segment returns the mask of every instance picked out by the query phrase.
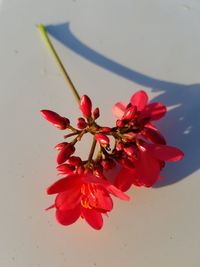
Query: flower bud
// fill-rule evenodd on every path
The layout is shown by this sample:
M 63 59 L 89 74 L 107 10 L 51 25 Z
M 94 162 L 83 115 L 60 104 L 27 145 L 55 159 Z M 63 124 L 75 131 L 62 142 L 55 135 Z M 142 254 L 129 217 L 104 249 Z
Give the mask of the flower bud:
M 91 117 L 92 103 L 90 99 L 87 95 L 83 95 L 80 100 L 80 108 L 84 117 L 86 118 L 90 118 Z
M 130 102 L 126 107 L 126 109 L 130 108 L 132 105 Z
M 131 157 L 135 155 L 135 148 L 133 146 L 129 146 L 124 148 L 124 152 L 129 156 Z
M 57 163 L 60 164 L 64 163 L 75 151 L 75 147 L 69 143 L 70 144 L 68 144 L 61 149 L 57 157 Z
M 106 133 L 110 132 L 112 129 L 109 127 L 103 127 L 101 128 L 100 128 L 99 132 Z
M 40 111 L 42 115 L 46 120 L 50 122 L 57 128 L 61 130 L 62 130 L 66 129 L 67 125 L 66 120 L 66 118 L 62 117 L 58 114 L 50 110 L 42 110 Z
M 84 118 L 78 118 L 77 125 L 78 128 L 82 130 L 83 129 L 87 127 L 87 124 Z
M 68 159 L 68 163 L 71 165 L 76 166 L 80 165 L 82 161 L 80 157 L 75 156 L 72 156 Z
M 65 147 L 68 143 L 67 142 L 63 142 L 58 144 L 53 148 L 56 150 L 60 150 Z
M 128 108 L 125 110 L 124 116 L 123 114 L 123 119 L 126 120 L 130 121 L 131 120 L 135 117 L 137 110 L 136 106 L 132 106 Z
M 96 120 L 98 117 L 99 119 L 100 113 L 98 106 L 95 110 L 94 108 L 93 115 L 94 120 Z
M 116 122 L 116 126 L 120 128 L 121 128 L 125 125 L 124 124 L 123 120 L 117 120 Z
M 123 150 L 124 148 L 124 146 L 122 142 L 119 142 L 116 147 L 116 150 L 119 151 Z
M 99 143 L 101 145 L 106 146 L 104 145 L 109 145 L 110 141 L 108 137 L 104 134 L 100 133 L 96 134 L 95 133 L 95 138 Z
M 130 132 L 123 134 L 123 139 L 125 139 L 127 141 L 131 141 L 135 139 L 137 135 L 137 134 L 133 132 Z
M 64 117 L 66 124 L 67 127 L 70 123 L 70 120 L 68 118 Z
M 73 172 L 75 169 L 75 167 L 69 164 L 62 164 L 58 166 L 57 165 L 57 169 L 60 173 L 64 174 L 67 174 Z

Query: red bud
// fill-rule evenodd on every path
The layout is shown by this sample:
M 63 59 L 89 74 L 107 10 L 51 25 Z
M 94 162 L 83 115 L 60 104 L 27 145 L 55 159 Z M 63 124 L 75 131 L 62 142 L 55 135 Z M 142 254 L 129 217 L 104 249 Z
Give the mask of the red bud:
M 57 170 L 62 173 L 65 174 L 67 174 L 73 172 L 75 168 L 73 168 L 75 167 L 69 164 L 63 164 L 58 166 L 57 165 Z
M 50 122 L 56 127 L 62 130 L 66 129 L 67 125 L 66 120 L 66 118 L 62 117 L 58 114 L 50 110 L 42 110 L 40 111 L 42 115 L 46 120 Z
M 119 142 L 116 147 L 117 151 L 120 151 L 124 149 L 124 147 L 123 143 Z
M 70 123 L 70 120 L 69 119 L 64 117 L 66 124 L 67 127 Z
M 129 132 L 127 134 L 126 132 L 123 136 L 123 139 L 125 139 L 129 141 L 132 141 L 134 139 L 136 139 L 134 138 L 138 135 L 137 134 L 133 132 Z
M 75 151 L 75 150 L 74 146 L 69 143 L 70 144 L 68 144 L 61 149 L 57 157 L 57 163 L 60 164 L 64 163 Z
M 80 164 L 82 161 L 80 157 L 75 156 L 71 156 L 68 160 L 68 163 L 71 165 L 76 166 L 80 165 Z
M 63 142 L 58 144 L 53 148 L 56 150 L 60 150 L 65 147 L 68 143 L 67 142 Z
M 109 145 L 110 141 L 108 137 L 104 134 L 98 133 L 99 134 L 95 134 L 95 138 L 99 143 L 101 145 Z
M 87 124 L 84 118 L 78 118 L 77 125 L 78 128 L 82 130 L 83 129 L 87 127 Z
M 90 99 L 87 95 L 83 95 L 80 100 L 80 108 L 84 117 L 88 118 L 91 117 L 92 103 Z
M 125 147 L 124 150 L 127 155 L 131 157 L 134 155 L 135 155 L 135 148 L 132 146 L 127 146 L 129 147 Z
M 124 124 L 123 120 L 117 120 L 116 122 L 116 126 L 120 128 L 124 126 Z
M 125 110 L 124 116 L 123 114 L 123 119 L 130 121 L 131 120 L 135 117 L 137 110 L 136 106 L 132 106 L 128 108 Z
M 130 102 L 126 107 L 126 109 L 130 108 L 132 105 Z
M 112 129 L 109 127 L 102 127 L 99 131 L 99 132 L 106 133 L 110 132 Z
M 95 110 L 94 108 L 93 115 L 95 121 L 98 117 L 99 119 L 100 113 L 98 106 Z

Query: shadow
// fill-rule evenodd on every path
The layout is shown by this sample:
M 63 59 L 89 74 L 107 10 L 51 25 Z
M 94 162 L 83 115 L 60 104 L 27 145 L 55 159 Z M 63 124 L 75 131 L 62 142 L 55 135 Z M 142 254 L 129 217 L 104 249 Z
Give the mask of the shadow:
M 160 187 L 172 184 L 181 180 L 199 169 L 200 165 L 199 155 L 200 153 L 200 147 L 197 142 L 197 138 L 200 137 L 200 121 L 198 117 L 200 114 L 200 84 L 191 84 L 189 85 L 165 81 L 160 80 L 138 72 L 127 67 L 113 60 L 106 57 L 83 43 L 71 32 L 69 23 L 64 23 L 62 24 L 46 26 L 47 32 L 69 49 L 89 61 L 115 74 L 146 87 L 150 88 L 154 92 L 160 92 L 159 96 L 153 99 L 153 101 L 158 101 L 164 103 L 167 107 L 174 106 L 176 107 L 169 110 L 166 117 L 159 122 L 157 124 L 164 134 L 169 144 L 176 146 L 183 150 L 185 154 L 184 159 L 180 162 L 167 164 L 167 167 L 163 170 L 162 175 L 165 178 L 161 180 L 153 187 Z

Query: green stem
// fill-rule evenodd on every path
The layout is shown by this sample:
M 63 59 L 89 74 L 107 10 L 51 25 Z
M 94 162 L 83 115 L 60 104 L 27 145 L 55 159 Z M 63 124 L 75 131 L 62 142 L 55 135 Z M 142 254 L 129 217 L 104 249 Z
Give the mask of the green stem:
M 93 138 L 93 142 L 91 148 L 88 159 L 89 164 L 90 163 L 92 159 L 96 146 L 97 142 L 95 139 L 96 138 Z
M 66 70 L 64 66 L 55 49 L 52 43 L 49 38 L 45 28 L 44 25 L 40 24 L 39 23 L 38 28 L 39 30 L 47 44 L 51 51 L 63 74 L 66 80 L 69 84 L 70 88 L 76 99 L 79 106 L 80 98 L 80 97 L 75 87 Z
M 71 133 L 64 136 L 65 140 L 66 139 L 75 135 L 78 135 L 78 131 L 77 133 Z

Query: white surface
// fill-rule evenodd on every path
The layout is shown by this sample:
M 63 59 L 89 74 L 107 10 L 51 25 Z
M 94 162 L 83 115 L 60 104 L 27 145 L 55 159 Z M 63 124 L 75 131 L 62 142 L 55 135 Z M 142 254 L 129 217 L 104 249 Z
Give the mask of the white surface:
M 200 22 L 200 0 L 123 0 L 98 1 L 94 0 L 62 0 L 58 1 L 42 0 L 4 0 L 0 7 L 0 71 L 1 75 L 0 90 L 1 136 L 0 140 L 1 154 L 1 191 L 0 198 L 1 216 L 0 239 L 0 266 L 5 267 L 67 266 L 74 267 L 105 266 L 170 267 L 199 267 L 200 231 L 199 162 L 199 136 L 200 132 L 199 113 L 200 88 L 199 81 L 200 58 L 199 54 L 200 40 L 199 28 Z M 53 200 L 45 194 L 45 187 L 56 180 L 54 144 L 62 140 L 62 134 L 49 125 L 40 117 L 39 110 L 43 108 L 49 108 L 75 119 L 79 114 L 76 104 L 43 41 L 34 26 L 40 23 L 56 25 L 69 22 L 71 31 L 80 41 L 105 57 L 103 61 L 104 69 L 87 60 L 54 39 L 56 47 L 80 92 L 88 94 L 101 109 L 101 121 L 108 125 L 112 120 L 111 105 L 121 99 L 127 101 L 135 90 L 143 88 L 149 93 L 152 99 L 158 99 L 169 106 L 176 106 L 159 125 L 172 145 L 177 145 L 186 152 L 185 160 L 180 163 L 168 165 L 163 174 L 165 180 L 154 189 L 137 189 L 132 188 L 129 192 L 133 199 L 129 204 L 115 201 L 115 209 L 105 221 L 105 225 L 102 231 L 94 231 L 81 220 L 73 226 L 66 228 L 57 224 L 52 211 L 46 214 L 44 210 Z M 94 60 L 102 62 L 102 57 L 84 48 Z M 105 70 L 108 65 L 113 71 Z M 61 28 L 57 27 L 54 32 Z

